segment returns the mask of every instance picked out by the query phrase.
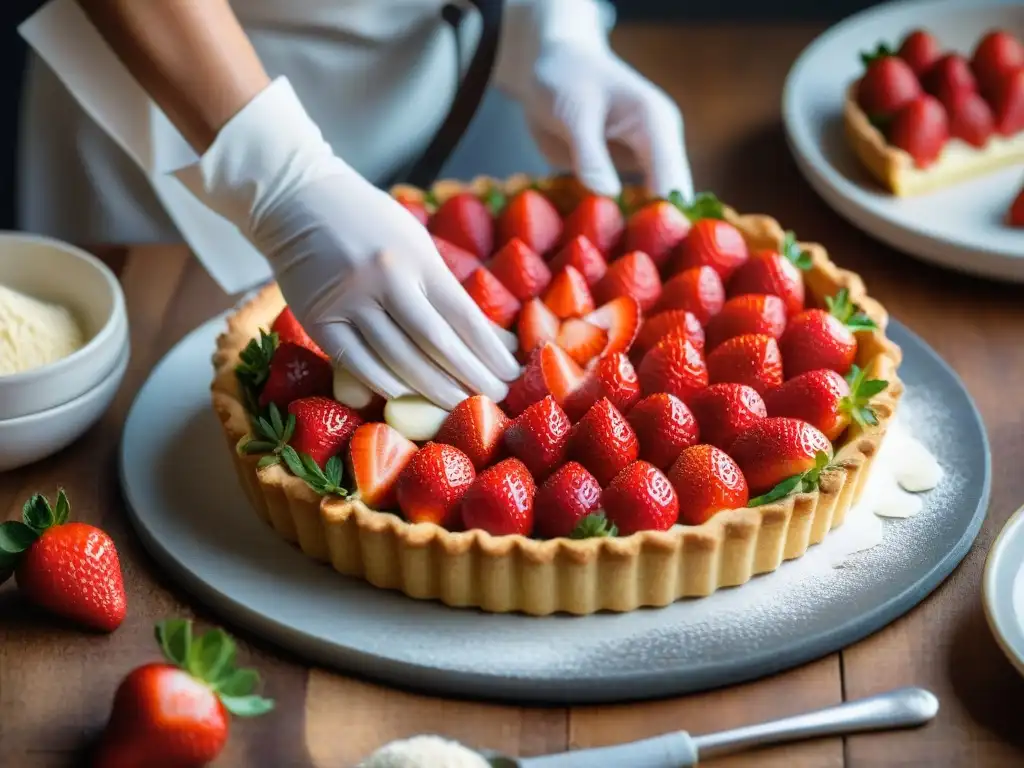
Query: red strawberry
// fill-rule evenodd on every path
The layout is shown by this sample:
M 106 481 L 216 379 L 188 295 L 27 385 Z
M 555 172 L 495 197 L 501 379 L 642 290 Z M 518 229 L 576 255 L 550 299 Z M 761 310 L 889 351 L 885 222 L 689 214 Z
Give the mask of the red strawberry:
M 430 232 L 471 253 L 481 260 L 487 257 L 493 252 L 494 232 L 494 225 L 491 212 L 482 200 L 467 191 L 450 198 L 440 205 L 429 223 Z
M 719 512 L 746 507 L 748 500 L 748 485 L 740 469 L 728 454 L 716 447 L 705 443 L 689 447 L 683 451 L 668 472 L 668 478 L 676 492 L 679 505 L 679 522 L 686 525 L 701 525 Z
M 671 334 L 680 335 L 687 339 L 699 350 L 703 351 L 705 346 L 705 333 L 700 323 L 694 314 L 685 310 L 677 309 L 664 311 L 649 317 L 644 321 L 633 347 L 633 354 L 636 359 L 642 359 L 643 355 L 663 338 Z
M 106 533 L 91 525 L 68 521 L 70 506 L 64 490 L 59 488 L 55 508 L 42 494 L 34 494 L 22 507 L 22 520 L 3 522 L 3 536 L 0 540 L 0 584 L 14 572 L 18 589 L 29 602 L 51 613 L 89 629 L 111 633 L 121 624 L 126 614 L 126 599 L 118 554 L 114 543 Z
M 1005 136 L 1012 136 L 1024 130 L 1024 66 L 1002 78 L 993 91 L 991 99 L 995 120 L 996 131 Z
M 435 235 L 433 240 L 438 252 L 446 265 L 460 283 L 464 281 L 481 266 L 481 261 L 472 253 L 449 242 Z
M 543 298 L 544 302 L 558 318 L 580 317 L 594 310 L 594 300 L 586 280 L 580 272 L 571 266 L 566 266 L 553 277 Z
M 286 306 L 279 314 L 271 326 L 271 332 L 277 334 L 279 343 L 291 343 L 305 348 L 321 357 L 326 357 L 320 347 L 316 344 L 298 321 L 290 308 Z
M 610 353 L 599 358 L 586 373 L 583 384 L 568 397 L 564 407 L 572 420 L 579 420 L 600 398 L 606 398 L 622 413 L 627 413 L 640 397 L 640 387 L 638 377 L 628 357 L 621 353 Z
M 889 128 L 889 143 L 909 153 L 917 166 L 921 168 L 929 167 L 939 157 L 949 137 L 949 126 L 946 112 L 940 101 L 929 95 L 923 95 L 905 106 L 898 112 Z
M 862 58 L 867 68 L 857 87 L 857 102 L 871 118 L 883 118 L 891 116 L 916 99 L 923 93 L 918 77 L 908 63 L 897 57 L 891 56 L 882 45 L 876 54 L 862 54 Z
M 504 412 L 489 398 L 483 395 L 477 395 L 465 399 L 455 406 L 445 420 L 435 437 L 436 442 L 456 447 L 468 457 L 478 472 L 495 462 L 499 457 L 502 449 L 504 432 L 511 423 Z
M 544 260 L 524 242 L 515 237 L 506 242 L 494 257 L 486 264 L 489 270 L 518 300 L 524 302 L 537 296 L 551 283 L 551 272 Z
M 537 347 L 531 354 L 520 377 L 510 384 L 508 394 L 504 402 L 505 412 L 514 417 L 522 413 L 527 407 L 549 395 L 553 397 L 558 404 L 563 405 L 570 394 L 582 384 L 584 374 L 582 370 L 565 351 L 553 343 L 547 342 Z
M 854 332 L 875 329 L 875 323 L 863 313 L 858 311 L 850 301 L 847 290 L 843 289 L 836 296 L 825 299 L 830 311 L 810 309 L 792 318 L 779 343 L 785 365 L 785 378 L 791 378 L 804 372 L 822 368 L 830 368 L 843 376 L 848 372 L 856 357 L 857 343 Z
M 557 210 L 545 196 L 534 189 L 526 189 L 513 197 L 502 210 L 497 220 L 498 245 L 507 243 L 514 238 L 518 238 L 538 254 L 547 253 L 560 239 L 562 232 L 562 219 Z
M 418 450 L 416 445 L 385 423 L 364 423 L 355 430 L 349 442 L 349 472 L 355 486 L 355 495 L 371 509 L 386 511 L 398 509 L 395 488 L 398 477 L 413 455 Z
M 925 91 L 935 96 L 947 107 L 957 98 L 977 91 L 977 83 L 966 59 L 959 54 L 951 53 L 940 58 L 922 79 L 922 84 Z
M 268 376 L 259 397 L 259 404 L 264 407 L 273 404 L 283 411 L 293 400 L 316 395 L 327 395 L 332 392 L 334 375 L 332 366 L 323 356 L 303 346 L 286 341 L 278 346 L 270 361 Z
M 675 274 L 684 270 L 702 266 L 711 266 L 725 282 L 749 258 L 749 250 L 747 244 L 739 230 L 733 225 L 721 219 L 708 218 L 696 221 L 689 234 L 678 247 L 673 257 L 671 272 Z
M 341 454 L 348 445 L 353 433 L 363 422 L 356 412 L 329 397 L 313 396 L 296 400 L 288 405 L 288 413 L 295 417 L 295 425 L 290 444 L 297 453 L 309 455 L 322 469 L 329 458 Z
M 942 54 L 938 41 L 928 32 L 919 29 L 913 31 L 906 36 L 898 49 L 897 55 L 908 63 L 913 72 L 920 77 L 926 73 L 935 62 L 939 60 Z
M 533 527 L 535 482 L 523 462 L 515 458 L 508 458 L 486 469 L 478 475 L 463 497 L 461 506 L 464 526 L 468 529 L 481 529 L 495 536 L 512 535 L 529 535 Z
M 617 352 L 628 352 L 637 336 L 641 323 L 642 312 L 639 303 L 631 296 L 622 296 L 604 304 L 588 314 L 582 319 L 608 332 L 608 342 L 602 354 L 611 354 Z
M 764 249 L 753 252 L 748 260 L 734 274 L 729 283 L 729 296 L 733 297 L 749 294 L 765 294 L 777 296 L 785 302 L 787 317 L 803 311 L 805 299 L 805 288 L 801 271 L 811 268 L 812 262 L 811 255 L 799 247 L 792 232 L 787 232 L 780 250 Z
M 710 383 L 734 383 L 747 384 L 763 395 L 767 391 L 781 384 L 783 380 L 783 360 L 778 343 L 774 337 L 764 334 L 748 334 L 734 337 L 721 344 L 707 356 L 707 366 Z
M 745 384 L 731 383 L 713 384 L 697 393 L 690 399 L 690 408 L 699 426 L 701 441 L 722 449 L 727 450 L 737 435 L 744 431 L 754 423 L 768 415 L 765 402 L 755 389 Z
M 697 423 L 691 411 L 680 399 L 668 393 L 655 393 L 643 399 L 628 412 L 627 418 L 637 435 L 640 446 L 639 458 L 646 461 L 663 470 L 667 469 L 685 448 L 697 443 L 699 435 Z
M 730 455 L 742 471 L 752 494 L 764 494 L 773 489 L 785 480 L 821 468 L 819 453 L 831 459 L 832 447 L 827 437 L 810 424 L 795 418 L 769 417 L 758 421 L 734 440 L 729 450 Z M 805 487 L 798 489 L 794 485 L 794 490 L 811 490 Z
M 543 538 L 569 537 L 574 534 L 584 519 L 597 512 L 601 504 L 601 487 L 593 475 L 577 462 L 567 462 L 549 477 L 537 491 L 534 501 L 534 512 L 536 533 Z
M 399 198 L 398 203 L 407 210 L 424 226 L 428 225 L 430 214 L 426 205 L 423 201 L 408 199 L 403 199 Z
M 682 309 L 693 313 L 701 324 L 705 324 L 720 311 L 725 301 L 725 290 L 722 280 L 717 272 L 709 265 L 685 270 L 665 282 L 661 298 L 656 308 L 659 313 L 673 309 Z
M 555 342 L 572 357 L 579 365 L 584 365 L 600 354 L 607 344 L 608 336 L 606 331 L 580 318 L 569 318 L 562 323 Z
M 602 493 L 602 503 L 607 519 L 618 528 L 619 535 L 626 536 L 645 530 L 668 530 L 676 523 L 679 511 L 677 495 L 671 483 L 658 468 L 644 461 L 634 461 L 618 473 Z
M 567 266 L 571 266 L 578 270 L 585 278 L 588 286 L 594 286 L 603 278 L 607 270 L 607 263 L 599 250 L 585 237 L 581 235 L 569 241 L 550 263 L 551 270 L 558 272 Z
M 563 234 L 563 241 L 568 243 L 581 235 L 602 254 L 607 256 L 615 251 L 621 238 L 625 224 L 621 210 L 617 202 L 611 198 L 598 195 L 589 195 L 584 197 L 564 221 Z
M 973 71 L 983 90 L 993 92 L 1004 77 L 1024 66 L 1024 45 L 1010 33 L 1002 30 L 992 30 L 980 39 L 973 53 L 971 63 Z
M 981 148 L 985 146 L 995 130 L 995 119 L 991 109 L 983 97 L 978 92 L 970 91 L 957 96 L 947 103 L 950 135 L 960 139 L 976 147 Z
M 607 485 L 620 471 L 637 458 L 639 449 L 637 437 L 629 423 L 607 398 L 601 398 L 571 430 L 568 448 L 568 457 L 580 463 L 590 471 L 602 486 Z
M 645 354 L 638 369 L 642 392 L 647 395 L 659 392 L 669 392 L 685 402 L 695 393 L 708 385 L 708 369 L 700 350 L 690 340 L 678 335 L 669 335 L 661 340 Z
M 399 508 L 406 519 L 412 523 L 433 523 L 448 529 L 456 528 L 461 524 L 460 502 L 476 476 L 472 461 L 461 450 L 449 445 L 429 441 L 413 455 L 399 477 L 396 488 Z
M 512 293 L 485 267 L 480 267 L 462 283 L 463 287 L 488 318 L 502 328 L 507 329 L 512 325 L 521 307 L 520 303 Z
M 547 341 L 554 341 L 557 336 L 560 326 L 558 317 L 537 297 L 525 303 L 518 319 L 517 329 L 520 356 L 524 359 L 539 345 Z
M 191 621 L 167 620 L 157 624 L 156 636 L 168 663 L 151 663 L 138 667 L 126 676 L 115 692 L 111 713 L 91 764 L 96 768 L 123 768 L 199 766 L 215 761 L 229 738 L 229 713 L 241 717 L 257 716 L 273 710 L 274 702 L 252 693 L 260 680 L 255 670 L 235 668 L 235 649 L 233 640 L 219 628 L 192 639 Z
M 604 303 L 621 296 L 632 296 L 639 304 L 642 310 L 646 311 L 656 304 L 661 294 L 662 286 L 656 265 L 645 252 L 633 250 L 610 264 L 604 277 L 595 287 L 594 293 L 599 302 Z
M 869 400 L 887 387 L 887 381 L 866 379 L 866 372 L 854 366 L 851 370 L 850 383 L 834 371 L 826 369 L 805 372 L 787 381 L 778 388 L 764 396 L 769 415 L 797 418 L 807 422 L 818 429 L 830 440 L 836 440 L 853 421 L 863 426 L 877 424 L 877 418 Z
M 786 324 L 786 308 L 784 302 L 778 296 L 759 294 L 747 294 L 729 299 L 720 313 L 711 319 L 707 326 L 707 350 L 712 350 L 728 339 L 747 334 L 765 334 L 777 339 L 783 334 Z
M 679 205 L 669 200 L 655 200 L 634 212 L 628 219 L 623 240 L 624 251 L 640 251 L 647 254 L 657 266 L 663 265 L 668 258 L 673 248 L 686 237 L 692 226 L 689 218 Z
M 531 405 L 513 421 L 504 433 L 504 444 L 509 453 L 521 460 L 538 481 L 543 481 L 564 459 L 569 438 L 571 422 L 560 406 L 549 396 Z
M 1024 189 L 1022 189 L 1013 202 L 1007 212 L 1007 222 L 1009 226 L 1014 227 L 1024 228 Z

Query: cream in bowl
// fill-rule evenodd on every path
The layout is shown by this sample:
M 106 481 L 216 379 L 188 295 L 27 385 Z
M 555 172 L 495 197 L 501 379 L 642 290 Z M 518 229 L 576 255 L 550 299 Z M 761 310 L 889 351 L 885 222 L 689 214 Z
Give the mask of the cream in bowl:
M 79 322 L 66 307 L 42 301 L 0 284 L 0 376 L 24 372 L 61 360 L 82 348 L 86 342 L 83 330 Z

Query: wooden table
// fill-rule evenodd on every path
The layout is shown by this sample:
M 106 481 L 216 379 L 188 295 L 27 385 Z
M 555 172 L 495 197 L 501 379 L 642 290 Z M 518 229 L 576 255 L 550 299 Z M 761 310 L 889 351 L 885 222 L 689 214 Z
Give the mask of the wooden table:
M 220 766 L 349 766 L 387 740 L 425 732 L 439 732 L 472 744 L 529 755 L 629 740 L 683 727 L 697 734 L 826 705 L 908 684 L 927 686 L 942 699 L 939 720 L 922 730 L 816 742 L 713 762 L 721 766 L 795 767 L 868 766 L 1007 766 L 1024 764 L 1024 733 L 1019 716 L 1024 684 L 999 651 L 984 622 L 979 587 L 985 556 L 1000 526 L 1024 499 L 1024 477 L 1018 457 L 1024 449 L 1024 305 L 1022 289 L 959 276 L 923 265 L 875 242 L 840 219 L 804 184 L 786 150 L 779 120 L 779 94 L 790 62 L 820 29 L 812 26 L 675 28 L 632 25 L 616 31 L 614 43 L 623 56 L 676 97 L 686 115 L 688 144 L 698 186 L 714 190 L 741 211 L 769 211 L 806 240 L 825 242 L 837 262 L 862 272 L 874 296 L 931 344 L 959 371 L 983 412 L 992 445 L 994 472 L 991 512 L 976 545 L 959 569 L 922 605 L 886 629 L 844 651 L 770 679 L 670 701 L 605 707 L 531 709 L 435 699 L 386 688 L 309 666 L 255 638 L 242 635 L 242 658 L 261 669 L 277 712 L 257 721 L 237 722 Z M 88 636 L 63 627 L 23 607 L 9 583 L 0 590 L 0 764 L 14 768 L 62 767 L 102 727 L 116 683 L 134 665 L 153 659 L 152 624 L 171 614 L 216 621 L 158 571 L 128 527 L 116 482 L 115 453 L 127 408 L 156 361 L 188 331 L 230 303 L 182 246 L 149 246 L 104 253 L 119 274 L 128 300 L 133 356 L 124 384 L 106 418 L 75 446 L 35 466 L 0 476 L 0 511 L 13 517 L 28 494 L 66 486 L 78 517 L 107 527 L 120 546 L 131 610 L 125 624 L 111 637 Z

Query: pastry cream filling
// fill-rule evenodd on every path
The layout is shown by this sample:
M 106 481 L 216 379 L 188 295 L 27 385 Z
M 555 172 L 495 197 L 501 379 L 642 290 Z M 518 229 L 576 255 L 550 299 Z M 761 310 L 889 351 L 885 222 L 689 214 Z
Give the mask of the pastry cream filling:
M 86 341 L 83 331 L 67 308 L 42 301 L 0 285 L 0 376 L 13 374 L 37 368 L 57 361 L 80 349 Z
M 928 179 L 943 175 L 958 176 L 981 165 L 988 166 L 994 164 L 1011 163 L 1017 160 L 1024 161 L 1024 132 L 1008 137 L 993 135 L 982 149 L 955 138 L 949 138 L 936 162 L 925 168 L 920 168 L 910 162 L 900 171 L 906 176 L 908 181 Z

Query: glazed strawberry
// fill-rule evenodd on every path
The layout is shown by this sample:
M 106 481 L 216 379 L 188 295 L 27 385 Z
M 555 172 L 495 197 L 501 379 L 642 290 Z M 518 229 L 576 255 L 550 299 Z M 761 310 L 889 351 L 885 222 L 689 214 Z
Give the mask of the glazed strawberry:
M 987 144 L 989 139 L 995 131 L 995 119 L 991 108 L 982 96 L 978 92 L 970 91 L 955 97 L 946 104 L 948 111 L 950 136 L 960 139 L 976 147 L 981 148 Z
M 745 384 L 731 383 L 713 384 L 697 393 L 691 398 L 689 406 L 698 424 L 701 440 L 705 443 L 727 450 L 737 435 L 744 431 L 757 421 L 768 416 L 765 402 L 755 389 Z
M 951 53 L 940 58 L 922 79 L 922 86 L 926 92 L 938 98 L 947 108 L 957 98 L 967 94 L 977 92 L 977 83 L 966 59 L 959 54 Z
M 734 337 L 724 342 L 708 355 L 707 368 L 710 382 L 714 384 L 721 383 L 738 383 L 750 386 L 761 394 L 781 384 L 783 380 L 783 357 L 778 343 L 774 337 L 764 334 L 748 334 Z
M 422 201 L 398 198 L 399 204 L 412 214 L 423 226 L 427 226 L 430 218 L 430 214 L 426 204 Z
M 461 506 L 464 526 L 468 529 L 481 529 L 495 536 L 510 535 L 529 535 L 533 527 L 534 515 L 534 498 L 536 487 L 534 479 L 523 462 L 515 458 L 508 458 L 486 469 L 478 475 L 463 497 Z
M 530 353 L 541 344 L 547 341 L 555 341 L 560 327 L 560 322 L 557 316 L 538 298 L 534 298 L 524 304 L 517 321 L 517 334 L 519 341 L 519 351 L 521 359 L 527 359 Z
M 835 296 L 826 298 L 828 310 L 810 309 L 791 319 L 788 326 L 779 343 L 785 365 L 785 377 L 791 378 L 807 371 L 823 368 L 829 368 L 844 376 L 848 372 L 856 357 L 857 343 L 854 332 L 875 329 L 875 323 L 853 305 L 846 290 L 842 289 Z
M 620 536 L 627 536 L 643 530 L 669 530 L 678 520 L 679 507 L 676 492 L 667 478 L 658 468 L 644 461 L 634 461 L 622 470 L 602 492 L 602 505 L 607 519 L 615 525 Z
M 321 357 L 325 357 L 324 353 L 312 339 L 295 317 L 291 309 L 286 306 L 275 319 L 271 326 L 271 332 L 276 334 L 280 343 L 291 343 L 305 348 Z
M 855 366 L 850 370 L 849 381 L 834 371 L 827 369 L 808 371 L 788 380 L 778 388 L 764 396 L 769 415 L 797 418 L 807 422 L 821 431 L 830 440 L 836 440 L 852 422 L 865 426 L 877 424 L 877 417 L 869 400 L 887 387 L 887 381 L 866 378 L 866 371 Z
M 706 350 L 711 351 L 728 339 L 747 334 L 764 334 L 777 339 L 783 334 L 786 324 L 786 308 L 782 299 L 773 295 L 746 294 L 731 299 L 726 302 L 721 312 L 711 319 L 706 328 L 707 339 Z
M 923 93 L 917 76 L 907 62 L 891 54 L 883 45 L 875 53 L 861 55 L 867 70 L 857 86 L 857 101 L 861 108 L 873 119 L 884 118 L 891 116 L 916 99 Z
M 570 394 L 582 384 L 584 372 L 566 352 L 553 343 L 547 342 L 537 347 L 531 354 L 520 377 L 510 384 L 508 394 L 504 402 L 504 410 L 511 416 L 515 417 L 522 413 L 527 407 L 549 395 L 553 397 L 556 403 L 563 405 Z
M 566 462 L 538 488 L 534 501 L 534 515 L 536 534 L 544 538 L 572 537 L 584 519 L 598 512 L 601 505 L 602 488 L 593 475 L 577 462 Z
M 603 354 L 610 354 L 618 352 L 628 352 L 633 344 L 641 325 L 642 313 L 639 303 L 631 296 L 622 296 L 602 305 L 582 318 L 607 332 L 608 340 Z
M 350 439 L 348 460 L 349 476 L 355 486 L 351 497 L 358 498 L 371 509 L 388 511 L 397 509 L 396 484 L 399 476 L 417 449 L 417 445 L 386 424 L 382 423 L 364 423 L 357 428 Z
M 522 305 L 511 292 L 485 267 L 480 267 L 462 283 L 463 287 L 474 301 L 491 321 L 502 328 L 507 329 L 513 324 Z
M 730 446 L 729 453 L 742 471 L 747 481 L 751 494 L 765 494 L 789 478 L 800 475 L 816 468 L 819 453 L 831 458 L 832 446 L 826 436 L 813 426 L 799 419 L 784 417 L 768 417 L 757 422 L 738 436 Z
M 584 235 L 579 235 L 568 242 L 550 263 L 551 271 L 558 272 L 566 266 L 572 266 L 584 276 L 588 285 L 592 287 L 598 283 L 604 276 L 607 270 L 607 262 L 598 249 Z
M 483 264 L 474 254 L 435 235 L 432 239 L 440 255 L 448 268 L 460 283 L 464 281 Z
M 59 488 L 56 503 L 53 508 L 43 494 L 35 494 L 23 505 L 21 521 L 3 522 L 0 539 L 0 584 L 14 572 L 19 591 L 31 603 L 51 613 L 88 629 L 111 633 L 121 624 L 126 614 L 126 599 L 118 554 L 114 543 L 105 532 L 91 525 L 68 521 L 70 506 L 64 490 Z
M 580 318 L 570 318 L 562 322 L 555 342 L 572 357 L 574 361 L 581 365 L 585 365 L 600 354 L 605 349 L 608 339 L 608 335 L 606 331 Z
M 780 297 L 785 304 L 787 316 L 793 316 L 804 309 L 805 289 L 802 272 L 812 266 L 812 255 L 800 248 L 792 232 L 787 232 L 780 250 L 762 249 L 751 253 L 750 257 L 734 274 L 729 282 L 728 291 L 730 297 L 752 294 L 766 294 Z
M 923 30 L 918 29 L 911 32 L 905 37 L 896 54 L 906 62 L 918 77 L 924 75 L 941 56 L 942 52 L 938 42 L 931 34 Z
M 701 525 L 720 511 L 745 508 L 748 501 L 748 487 L 742 472 L 730 456 L 717 447 L 706 444 L 698 444 L 685 449 L 671 467 L 667 476 L 677 495 L 679 507 L 678 523 L 689 525 Z
M 606 274 L 595 287 L 594 294 L 598 301 L 604 303 L 621 296 L 632 296 L 639 304 L 643 311 L 650 310 L 657 302 L 662 292 L 662 285 L 657 267 L 648 254 L 642 251 L 634 250 L 626 254 L 609 265 Z
M 356 412 L 329 397 L 315 396 L 293 401 L 288 407 L 288 413 L 295 417 L 295 426 L 290 445 L 297 453 L 308 455 L 319 467 L 324 467 L 328 459 L 343 453 L 355 431 L 363 422 Z
M 451 197 L 439 206 L 428 224 L 430 232 L 471 253 L 479 259 L 487 258 L 493 252 L 494 234 L 494 225 L 491 212 L 483 201 L 468 191 Z
M 709 266 L 717 272 L 723 281 L 727 281 L 730 277 L 749 257 L 749 249 L 742 235 L 735 226 L 724 220 L 708 218 L 696 221 L 687 237 L 678 246 L 672 260 L 671 272 L 675 274 L 687 269 L 703 266 Z
M 606 257 L 615 251 L 622 236 L 625 224 L 619 204 L 612 198 L 592 194 L 583 198 L 576 207 L 565 219 L 563 229 L 563 242 L 568 243 L 580 236 L 584 238 Z M 589 275 L 585 270 L 581 269 L 584 274 Z
M 670 335 L 662 339 L 644 355 L 637 372 L 640 380 L 642 392 L 647 395 L 657 392 L 666 392 L 674 395 L 685 402 L 695 393 L 708 385 L 708 369 L 701 351 L 689 340 L 683 336 Z
M 663 470 L 667 470 L 684 449 L 698 442 L 699 432 L 697 423 L 690 409 L 678 398 L 671 394 L 662 392 L 650 395 L 639 402 L 628 412 L 627 418 L 637 435 L 640 447 L 639 458 Z
M 511 198 L 498 216 L 497 227 L 497 245 L 502 245 L 517 237 L 538 254 L 545 254 L 555 246 L 562 234 L 562 219 L 555 207 L 543 194 L 533 189 L 526 189 Z
M 571 430 L 567 454 L 569 458 L 578 462 L 588 469 L 603 487 L 607 485 L 626 466 L 637 459 L 639 448 L 637 436 L 623 415 L 605 398 L 601 398 Z
M 229 716 L 250 717 L 264 714 L 274 709 L 274 702 L 252 693 L 260 681 L 255 670 L 236 668 L 234 641 L 219 628 L 192 639 L 191 622 L 177 619 L 160 622 L 156 628 L 156 637 L 166 658 L 166 663 L 151 663 L 138 667 L 128 674 L 117 688 L 108 722 L 90 765 L 96 768 L 187 768 L 208 764 L 217 758 L 229 738 Z
M 671 334 L 680 335 L 687 339 L 699 350 L 703 351 L 705 344 L 705 332 L 699 321 L 693 313 L 680 309 L 674 309 L 658 313 L 647 318 L 644 322 L 633 346 L 632 353 L 636 359 L 642 359 L 643 355 L 663 338 Z
M 1007 212 L 1007 222 L 1009 226 L 1014 227 L 1024 228 L 1024 189 L 1022 189 L 1013 202 Z
M 594 299 L 583 275 L 571 265 L 567 265 L 555 275 L 543 296 L 543 301 L 554 314 L 561 319 L 584 316 L 595 308 Z
M 991 102 L 995 119 L 995 126 L 997 131 L 1004 136 L 1012 136 L 1024 130 L 1024 66 L 1022 68 L 1008 74 L 994 87 Z
M 564 461 L 569 438 L 571 423 L 565 412 L 550 396 L 531 405 L 510 424 L 504 433 L 504 445 L 508 452 L 522 461 L 537 481 L 542 481 Z
M 606 398 L 622 413 L 627 413 L 639 399 L 641 394 L 639 380 L 632 364 L 627 356 L 621 353 L 612 353 L 601 356 L 586 372 L 583 383 L 577 390 L 570 394 L 564 406 L 571 420 L 579 420 L 600 398 Z
M 279 345 L 271 358 L 267 378 L 259 397 L 260 406 L 276 405 L 280 409 L 287 408 L 290 403 L 298 399 L 318 395 L 328 395 L 332 392 L 334 375 L 332 365 L 321 355 L 297 344 L 286 342 Z
M 462 451 L 470 460 L 478 472 L 495 462 L 500 456 L 503 445 L 503 437 L 510 421 L 503 411 L 489 397 L 482 395 L 477 395 L 465 399 L 455 406 L 444 421 L 435 438 L 436 442 L 451 445 Z
M 676 196 L 673 200 L 656 200 L 645 205 L 630 216 L 627 222 L 623 242 L 623 250 L 628 251 L 640 251 L 647 254 L 656 266 L 661 266 L 666 262 L 673 248 L 686 237 L 692 226 L 690 219 L 684 211 L 680 197 Z
M 664 285 L 662 295 L 656 309 L 658 313 L 674 309 L 680 309 L 692 312 L 701 324 L 705 324 L 720 311 L 726 299 L 724 285 L 718 273 L 708 265 L 682 271 L 667 281 Z
M 448 529 L 457 528 L 461 523 L 460 502 L 476 476 L 472 461 L 460 450 L 452 446 L 429 441 L 413 455 L 399 477 L 396 489 L 399 508 L 406 519 L 412 523 L 433 523 Z
M 992 30 L 980 39 L 972 55 L 971 67 L 983 90 L 993 92 L 1004 77 L 1024 67 L 1024 45 L 1010 33 L 1002 30 Z
M 495 256 L 488 262 L 487 267 L 496 278 L 522 303 L 540 295 L 552 280 L 551 270 L 537 252 L 519 238 L 514 237 L 505 243 Z
M 888 139 L 890 143 L 911 155 L 917 167 L 924 168 L 932 164 L 940 155 L 949 138 L 949 126 L 946 111 L 937 99 L 929 95 L 922 95 L 902 108 L 895 116 L 888 130 Z

